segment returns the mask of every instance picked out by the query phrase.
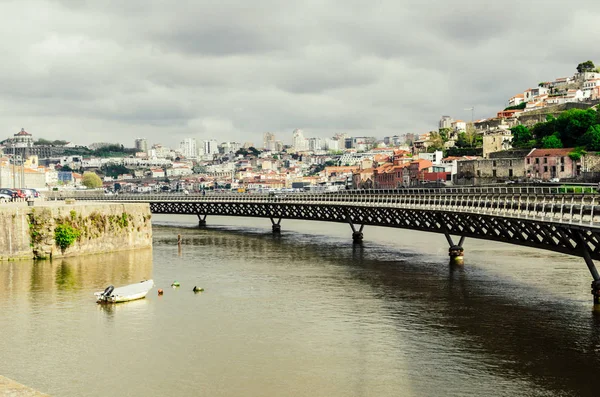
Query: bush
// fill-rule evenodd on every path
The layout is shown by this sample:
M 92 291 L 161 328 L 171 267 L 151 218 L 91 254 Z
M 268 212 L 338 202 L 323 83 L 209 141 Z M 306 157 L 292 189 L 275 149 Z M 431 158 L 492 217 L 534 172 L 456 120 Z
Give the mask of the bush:
M 61 251 L 64 253 L 66 249 L 74 243 L 80 236 L 81 232 L 70 225 L 64 223 L 56 226 L 55 231 L 55 241 L 56 245 L 60 247 Z

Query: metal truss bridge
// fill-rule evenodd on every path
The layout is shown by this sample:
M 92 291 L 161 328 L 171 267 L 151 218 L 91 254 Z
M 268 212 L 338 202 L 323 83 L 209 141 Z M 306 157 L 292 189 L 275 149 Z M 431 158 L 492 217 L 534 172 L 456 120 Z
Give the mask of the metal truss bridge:
M 136 194 L 112 196 L 77 197 L 81 199 L 149 203 L 152 214 L 186 214 L 198 216 L 200 225 L 206 225 L 206 216 L 213 215 L 270 218 L 273 225 L 273 233 L 280 233 L 282 219 L 296 219 L 346 223 L 350 225 L 354 242 L 359 244 L 363 238 L 363 230 L 366 225 L 410 229 L 444 234 L 450 246 L 449 253 L 453 263 L 462 265 L 464 240 L 468 237 L 502 242 L 547 250 L 583 257 L 593 277 L 592 292 L 596 303 L 600 303 L 600 276 L 592 260 L 600 258 L 600 193 L 560 193 L 560 188 L 512 187 L 497 188 L 400 189 L 396 190 L 365 190 L 315 194 L 305 193 L 281 193 L 277 194 L 211 193 L 205 195 L 159 194 Z M 458 236 L 460 240 L 456 244 L 451 236 Z

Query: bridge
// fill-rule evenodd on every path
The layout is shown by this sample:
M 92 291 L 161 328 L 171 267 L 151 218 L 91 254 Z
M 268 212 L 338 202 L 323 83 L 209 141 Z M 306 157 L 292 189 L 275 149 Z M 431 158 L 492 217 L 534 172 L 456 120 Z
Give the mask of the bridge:
M 99 196 L 77 197 L 78 199 L 149 203 L 151 212 L 155 214 L 180 214 L 197 215 L 200 226 L 206 225 L 206 218 L 210 215 L 270 218 L 274 234 L 280 233 L 282 219 L 295 219 L 347 223 L 351 227 L 353 243 L 362 243 L 364 226 L 380 226 L 424 231 L 444 234 L 448 242 L 451 265 L 463 265 L 464 245 L 466 237 L 496 241 L 536 248 L 582 257 L 592 276 L 592 292 L 595 303 L 600 303 L 600 276 L 593 260 L 600 260 L 600 195 L 592 189 L 585 193 L 563 193 L 560 187 L 495 187 L 487 188 L 404 189 L 392 190 L 363 190 L 313 194 L 308 193 L 252 194 L 232 193 L 216 193 L 187 195 L 179 194 L 129 194 L 114 196 Z

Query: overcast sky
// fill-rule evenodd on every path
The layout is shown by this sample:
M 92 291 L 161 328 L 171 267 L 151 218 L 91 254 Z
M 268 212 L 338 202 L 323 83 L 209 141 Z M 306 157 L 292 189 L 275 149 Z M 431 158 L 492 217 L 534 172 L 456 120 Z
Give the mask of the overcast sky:
M 339 132 L 378 137 L 410 132 L 422 133 L 436 128 L 442 114 L 470 121 L 472 105 L 475 119 L 492 116 L 505 106 L 509 97 L 542 81 L 574 74 L 576 65 L 584 60 L 600 61 L 599 40 L 600 1 L 595 0 L 565 1 L 383 0 L 307 0 L 301 1 L 249 0 L 0 0 L 0 123 L 3 140 L 24 128 L 36 138 L 63 139 L 74 143 L 117 142 L 131 148 L 136 137 L 174 147 L 185 138 L 262 143 L 262 134 L 267 131 L 289 144 L 294 128 L 301 128 L 307 136 L 327 137 Z

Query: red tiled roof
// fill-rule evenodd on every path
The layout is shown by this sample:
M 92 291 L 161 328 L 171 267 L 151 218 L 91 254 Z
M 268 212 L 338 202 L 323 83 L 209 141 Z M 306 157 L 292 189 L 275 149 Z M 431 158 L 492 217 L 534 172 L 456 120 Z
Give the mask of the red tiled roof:
M 573 148 L 560 148 L 556 149 L 534 149 L 529 153 L 527 157 L 535 157 L 556 156 L 566 156 L 575 149 Z
M 14 135 L 17 136 L 31 136 L 31 134 L 27 133 L 22 127 L 21 131 Z

